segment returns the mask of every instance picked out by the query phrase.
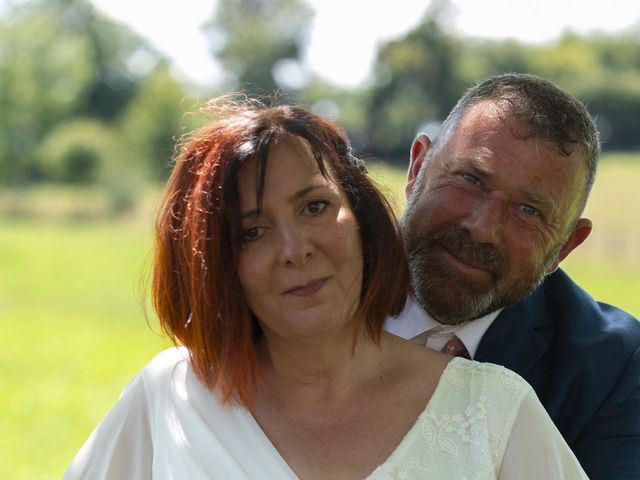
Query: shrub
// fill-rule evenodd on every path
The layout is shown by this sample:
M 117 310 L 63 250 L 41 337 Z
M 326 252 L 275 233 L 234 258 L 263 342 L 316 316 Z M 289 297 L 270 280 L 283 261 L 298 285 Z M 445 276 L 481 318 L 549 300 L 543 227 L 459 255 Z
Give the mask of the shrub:
M 109 168 L 120 161 L 118 157 L 119 140 L 116 134 L 108 127 L 99 121 L 87 119 L 81 119 L 62 124 L 51 132 L 40 145 L 38 152 L 39 163 L 45 179 L 63 183 L 86 184 L 94 184 L 99 182 Z

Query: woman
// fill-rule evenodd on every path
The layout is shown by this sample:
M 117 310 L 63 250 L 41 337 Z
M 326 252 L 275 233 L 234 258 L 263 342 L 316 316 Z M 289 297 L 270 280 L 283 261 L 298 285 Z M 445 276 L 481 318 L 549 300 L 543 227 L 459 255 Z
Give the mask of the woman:
M 382 332 L 383 319 L 400 311 L 408 290 L 406 265 L 391 210 L 351 152 L 342 131 L 302 108 L 285 106 L 269 108 L 248 101 L 214 108 L 219 118 L 183 143 L 158 216 L 153 285 L 154 304 L 163 328 L 181 346 L 161 353 L 130 384 L 117 404 L 88 440 L 65 475 L 67 479 L 199 479 L 568 478 L 586 478 L 530 388 L 520 377 L 500 367 L 452 358 Z

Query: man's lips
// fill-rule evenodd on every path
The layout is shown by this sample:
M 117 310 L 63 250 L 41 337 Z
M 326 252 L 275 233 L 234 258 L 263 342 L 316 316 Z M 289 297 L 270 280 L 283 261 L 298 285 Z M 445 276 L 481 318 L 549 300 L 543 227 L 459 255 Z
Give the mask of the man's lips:
M 463 258 L 452 252 L 444 246 L 440 245 L 441 248 L 449 262 L 450 263 L 460 270 L 468 272 L 476 273 L 480 272 L 491 273 L 490 269 L 483 265 L 477 264 Z
M 304 297 L 311 296 L 318 292 L 323 286 L 327 282 L 328 277 L 324 277 L 319 279 L 313 280 L 303 285 L 297 286 L 287 290 L 283 293 L 286 295 L 291 295 L 300 297 Z

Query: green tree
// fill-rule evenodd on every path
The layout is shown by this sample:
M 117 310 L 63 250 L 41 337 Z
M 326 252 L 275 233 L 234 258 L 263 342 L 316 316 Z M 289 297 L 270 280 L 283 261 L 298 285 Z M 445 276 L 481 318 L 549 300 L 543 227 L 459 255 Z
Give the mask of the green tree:
M 0 183 L 23 183 L 46 178 L 47 168 L 39 165 L 38 144 L 61 124 L 79 116 L 112 122 L 119 116 L 137 92 L 141 74 L 130 69 L 131 59 L 145 51 L 151 60 L 158 57 L 142 40 L 126 28 L 100 15 L 87 0 L 39 0 L 20 4 L 4 11 L 0 21 L 0 145 Z
M 39 155 L 43 171 L 48 178 L 57 182 L 81 184 L 95 184 L 104 177 L 107 171 L 117 169 L 117 164 L 123 165 L 122 151 L 117 134 L 108 126 L 96 119 L 79 119 L 61 124 L 50 132 L 39 146 Z
M 163 62 L 158 65 L 141 84 L 138 95 L 131 101 L 120 122 L 121 134 L 126 140 L 128 147 L 128 155 L 132 158 L 136 158 L 152 179 L 157 180 L 165 180 L 170 171 L 170 162 L 174 152 L 174 146 L 181 133 L 181 126 L 187 126 L 190 117 L 185 117 L 185 112 L 192 111 L 198 100 L 192 97 L 185 97 L 184 87 L 171 75 L 168 65 Z
M 419 127 L 427 123 L 442 120 L 457 99 L 462 88 L 456 67 L 460 49 L 459 41 L 444 31 L 439 22 L 437 14 L 427 15 L 424 22 L 402 38 L 384 45 L 379 52 L 375 69 L 375 81 L 368 106 L 368 127 L 369 143 L 367 148 L 375 154 L 393 161 L 404 162 L 410 145 Z
M 531 72 L 530 46 L 511 39 L 505 40 L 468 40 L 462 44 L 457 66 L 457 70 L 461 80 L 465 87 L 475 84 L 494 74 L 512 72 Z
M 214 17 L 208 28 L 212 51 L 231 77 L 230 89 L 241 88 L 249 94 L 268 94 L 277 89 L 288 88 L 296 89 L 297 79 L 287 77 L 298 76 L 300 69 L 300 56 L 308 31 L 312 13 L 306 4 L 298 0 L 220 0 Z M 278 76 L 278 69 L 282 70 Z
M 77 34 L 60 35 L 56 21 L 44 12 L 32 11 L 11 21 L 5 21 L 0 26 L 0 109 L 0 167 L 2 180 L 26 180 L 41 176 L 34 153 L 34 147 L 56 123 L 70 117 L 78 107 L 83 91 L 92 78 L 89 45 Z
M 640 29 L 614 34 L 583 36 L 568 32 L 555 41 L 543 44 L 531 45 L 511 40 L 492 41 L 455 38 L 445 32 L 437 17 L 429 14 L 423 23 L 403 38 L 383 45 L 378 56 L 375 82 L 368 106 L 368 123 L 369 148 L 379 156 L 404 160 L 410 143 L 417 130 L 430 120 L 442 120 L 466 88 L 493 75 L 508 72 L 526 72 L 539 75 L 557 84 L 586 103 L 599 125 L 606 149 L 630 149 L 640 147 L 638 112 L 640 103 Z

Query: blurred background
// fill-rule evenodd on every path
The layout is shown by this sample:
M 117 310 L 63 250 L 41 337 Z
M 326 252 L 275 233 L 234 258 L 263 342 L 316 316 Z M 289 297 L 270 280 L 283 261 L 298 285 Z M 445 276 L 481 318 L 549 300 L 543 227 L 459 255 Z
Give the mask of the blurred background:
M 401 212 L 409 145 L 418 131 L 436 135 L 441 121 L 465 89 L 492 74 L 510 71 L 538 73 L 583 100 L 597 120 L 605 150 L 587 213 L 596 225 L 591 237 L 562 266 L 596 298 L 640 314 L 640 5 L 622 0 L 597 1 L 450 0 L 377 2 L 313 0 L 184 0 L 175 3 L 146 0 L 0 0 L 0 323 L 7 338 L 0 357 L 0 479 L 59 479 L 71 458 L 135 372 L 168 343 L 159 334 L 146 297 L 154 208 L 170 169 L 175 140 L 207 119 L 196 112 L 213 96 L 240 90 L 257 95 L 277 93 L 280 101 L 301 103 L 341 124 L 370 165 L 372 173 Z

